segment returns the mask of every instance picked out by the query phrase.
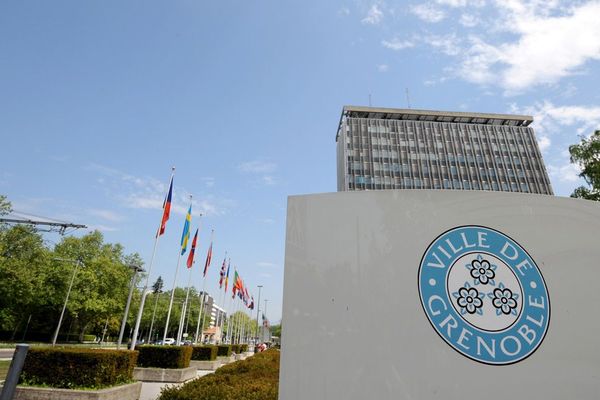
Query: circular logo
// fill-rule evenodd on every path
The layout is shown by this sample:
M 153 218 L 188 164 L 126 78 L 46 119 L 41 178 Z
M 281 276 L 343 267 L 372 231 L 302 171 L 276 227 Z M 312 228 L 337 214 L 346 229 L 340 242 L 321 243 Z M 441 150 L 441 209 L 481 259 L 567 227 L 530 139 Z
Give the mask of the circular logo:
M 545 282 L 535 262 L 519 244 L 499 231 L 479 226 L 465 226 L 452 229 L 442 234 L 430 244 L 421 261 L 418 279 L 420 298 L 427 317 L 438 334 L 454 349 L 465 356 L 482 363 L 497 365 L 504 365 L 521 361 L 533 353 L 543 341 L 548 327 L 550 315 L 550 304 Z

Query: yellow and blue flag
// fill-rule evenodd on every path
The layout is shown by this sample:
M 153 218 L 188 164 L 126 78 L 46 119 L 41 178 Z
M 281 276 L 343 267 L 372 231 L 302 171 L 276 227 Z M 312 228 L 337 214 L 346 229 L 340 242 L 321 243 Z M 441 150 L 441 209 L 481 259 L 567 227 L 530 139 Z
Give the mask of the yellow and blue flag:
M 187 245 L 189 240 L 190 235 L 191 215 L 192 207 L 190 204 L 186 217 L 182 236 L 181 241 L 181 256 L 185 253 L 187 249 Z

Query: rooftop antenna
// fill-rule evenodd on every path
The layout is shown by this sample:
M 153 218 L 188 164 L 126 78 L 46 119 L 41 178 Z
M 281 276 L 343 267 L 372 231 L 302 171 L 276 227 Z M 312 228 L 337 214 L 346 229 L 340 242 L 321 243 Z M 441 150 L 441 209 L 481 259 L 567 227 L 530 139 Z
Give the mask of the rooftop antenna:
M 406 95 L 407 105 L 408 109 L 412 109 L 411 108 L 409 93 L 409 89 L 407 88 L 405 89 Z
M 370 92 L 369 94 L 369 107 L 373 106 L 372 105 L 372 100 Z

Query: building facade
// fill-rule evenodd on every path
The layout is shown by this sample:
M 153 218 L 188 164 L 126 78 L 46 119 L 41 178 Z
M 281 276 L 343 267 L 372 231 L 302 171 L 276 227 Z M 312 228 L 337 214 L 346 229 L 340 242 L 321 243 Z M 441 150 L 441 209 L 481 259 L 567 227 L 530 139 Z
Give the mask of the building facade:
M 217 326 L 221 326 L 223 321 L 226 319 L 227 315 L 226 311 L 221 307 L 217 305 L 212 296 L 205 292 L 204 298 L 203 315 L 205 315 L 204 319 L 210 317 L 210 321 L 209 326 L 212 327 Z M 200 292 L 200 296 L 202 296 L 202 292 Z
M 344 106 L 336 135 L 337 149 L 337 191 L 392 189 L 435 189 L 480 190 L 531 193 L 553 195 L 551 184 L 533 130 L 529 126 L 533 121 L 532 116 L 434 111 Z

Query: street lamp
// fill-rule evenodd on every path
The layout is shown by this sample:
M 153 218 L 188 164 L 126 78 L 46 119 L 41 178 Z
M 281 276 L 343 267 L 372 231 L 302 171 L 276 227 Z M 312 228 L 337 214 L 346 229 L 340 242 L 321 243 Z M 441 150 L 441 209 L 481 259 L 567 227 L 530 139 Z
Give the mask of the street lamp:
M 133 292 L 135 285 L 135 280 L 138 272 L 144 272 L 144 270 L 141 266 L 137 265 L 128 265 L 134 272 L 131 281 L 129 294 L 125 309 L 124 315 L 122 321 L 119 335 L 117 345 L 117 349 L 119 349 L 121 345 L 126 323 L 128 316 L 130 304 Z
M 62 261 L 75 263 L 75 265 L 65 300 L 59 319 L 57 327 L 52 340 L 52 346 L 55 346 L 60 329 L 62 322 L 64 314 L 68 301 L 73 284 L 74 280 L 77 270 L 80 265 L 84 266 L 84 263 L 80 259 L 72 260 L 74 259 L 53 258 L 57 261 Z
M 153 323 L 154 325 L 156 310 L 158 301 L 161 293 L 163 293 L 164 292 L 160 289 L 158 289 L 155 294 L 156 294 L 156 298 L 150 327 L 148 337 L 148 344 L 150 344 L 152 337 Z
M 259 336 L 261 330 L 259 327 L 259 320 L 260 306 L 260 302 L 261 290 L 263 286 L 264 285 L 258 285 L 259 292 L 258 293 L 257 311 L 256 324 L 257 330 L 255 346 L 256 345 L 258 344 Z
M 145 289 L 143 292 L 141 301 L 140 306 L 140 312 L 138 312 L 131 343 L 130 350 L 135 350 L 139 328 L 142 316 L 142 312 L 145 302 L 147 295 L 153 292 L 153 291 L 149 289 Z

